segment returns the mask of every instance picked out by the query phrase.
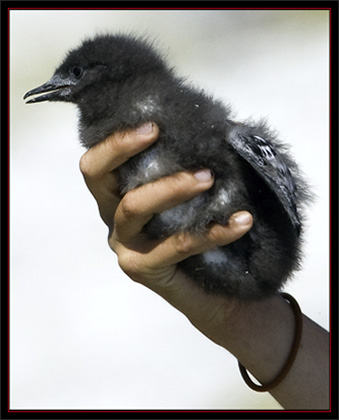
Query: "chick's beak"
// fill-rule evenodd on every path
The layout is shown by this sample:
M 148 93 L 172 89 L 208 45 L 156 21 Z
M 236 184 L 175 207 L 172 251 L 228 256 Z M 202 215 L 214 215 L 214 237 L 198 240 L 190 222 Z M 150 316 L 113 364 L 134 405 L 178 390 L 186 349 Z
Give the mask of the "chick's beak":
M 33 95 L 37 95 L 41 94 L 46 93 L 46 94 L 34 97 L 25 103 L 33 103 L 45 101 L 71 101 L 70 97 L 72 90 L 72 86 L 77 83 L 69 77 L 62 77 L 59 75 L 54 75 L 51 79 L 42 85 L 33 89 L 29 91 L 24 95 L 23 100 Z

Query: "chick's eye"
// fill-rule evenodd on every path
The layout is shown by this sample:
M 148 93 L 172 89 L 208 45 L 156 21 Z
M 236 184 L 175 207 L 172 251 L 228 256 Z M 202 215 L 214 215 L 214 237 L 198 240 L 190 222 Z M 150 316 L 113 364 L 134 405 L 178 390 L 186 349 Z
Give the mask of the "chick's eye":
M 83 69 L 82 68 L 78 66 L 74 66 L 71 70 L 72 73 L 76 78 L 80 78 L 81 77 L 83 73 Z

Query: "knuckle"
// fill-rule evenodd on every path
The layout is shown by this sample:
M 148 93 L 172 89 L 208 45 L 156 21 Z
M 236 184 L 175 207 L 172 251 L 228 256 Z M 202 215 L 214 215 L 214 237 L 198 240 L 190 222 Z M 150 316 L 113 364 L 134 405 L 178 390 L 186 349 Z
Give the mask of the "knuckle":
M 130 219 L 134 217 L 138 212 L 138 209 L 132 193 L 128 191 L 125 195 L 121 201 L 119 206 L 118 213 L 118 218 L 120 214 L 125 219 Z
M 119 241 L 117 241 L 113 233 L 108 239 L 108 243 L 111 249 L 116 253 L 117 257 L 117 261 L 119 266 L 123 272 L 132 278 L 136 276 L 139 271 L 134 257 L 130 251 L 126 248 L 122 246 L 119 246 Z
M 177 254 L 181 255 L 185 255 L 190 254 L 190 253 L 193 249 L 194 245 L 194 242 L 190 234 L 186 232 L 179 232 L 179 233 L 175 235 L 172 237 L 173 245 Z
M 235 233 L 230 230 L 229 226 L 222 226 L 224 225 L 215 224 L 208 230 L 207 234 L 207 238 L 210 243 L 214 245 L 219 246 L 226 245 L 232 242 L 236 239 L 236 237 Z
M 130 252 L 126 251 L 118 254 L 118 264 L 122 271 L 130 278 L 135 281 L 136 281 L 140 278 L 140 274 L 141 270 L 136 261 L 134 257 Z
M 85 154 L 81 156 L 79 164 L 79 167 L 82 174 L 85 178 L 89 178 L 91 177 L 93 172 L 92 170 L 92 166 L 90 157 L 89 152 L 86 152 Z
M 221 245 L 222 239 L 220 236 L 220 230 L 218 225 L 214 225 L 208 232 L 208 236 L 207 234 L 208 240 L 209 242 L 216 245 Z
M 118 254 L 118 264 L 121 269 L 127 274 L 127 272 L 132 271 L 131 268 L 131 259 L 128 253 L 124 252 L 122 252 Z
M 114 251 L 116 254 L 116 241 L 114 235 L 114 234 L 110 235 L 109 234 L 108 240 L 108 244 L 112 251 Z

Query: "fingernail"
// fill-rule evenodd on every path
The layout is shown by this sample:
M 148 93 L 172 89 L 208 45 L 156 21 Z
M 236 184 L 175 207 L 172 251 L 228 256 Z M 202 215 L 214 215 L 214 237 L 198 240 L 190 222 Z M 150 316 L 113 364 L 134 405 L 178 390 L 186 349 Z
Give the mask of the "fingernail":
M 137 133 L 141 135 L 148 135 L 152 133 L 153 129 L 153 124 L 151 122 L 147 122 L 149 123 L 146 123 L 136 129 Z
M 245 212 L 236 215 L 234 219 L 237 224 L 245 226 L 250 224 L 252 219 L 251 215 L 249 213 Z
M 194 177 L 201 182 L 205 182 L 210 181 L 213 177 L 212 171 L 209 169 L 202 169 L 194 173 Z

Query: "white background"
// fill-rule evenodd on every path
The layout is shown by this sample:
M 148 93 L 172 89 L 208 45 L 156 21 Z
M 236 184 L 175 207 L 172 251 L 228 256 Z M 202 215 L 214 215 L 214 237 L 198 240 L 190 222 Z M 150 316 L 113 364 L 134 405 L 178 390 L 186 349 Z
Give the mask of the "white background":
M 235 358 L 196 331 L 184 316 L 152 292 L 128 279 L 119 269 L 116 258 L 107 245 L 107 231 L 99 217 L 94 200 L 85 186 L 77 165 L 83 150 L 77 142 L 77 112 L 72 104 L 52 103 L 26 105 L 22 99 L 24 93 L 48 80 L 68 49 L 77 46 L 85 36 L 108 30 L 150 34 L 182 75 L 234 107 L 238 119 L 267 117 L 271 126 L 279 131 L 281 139 L 291 145 L 291 150 L 317 195 L 316 203 L 309 209 L 305 239 L 303 268 L 286 287 L 286 291 L 294 295 L 307 315 L 328 329 L 329 261 L 329 143 L 328 110 L 329 92 L 328 11 L 95 11 L 12 10 L 10 14 L 10 176 L 10 239 L 11 265 L 10 288 L 10 405 L 12 409 L 157 409 L 255 409 L 280 407 L 269 394 L 254 393 L 242 382 Z

